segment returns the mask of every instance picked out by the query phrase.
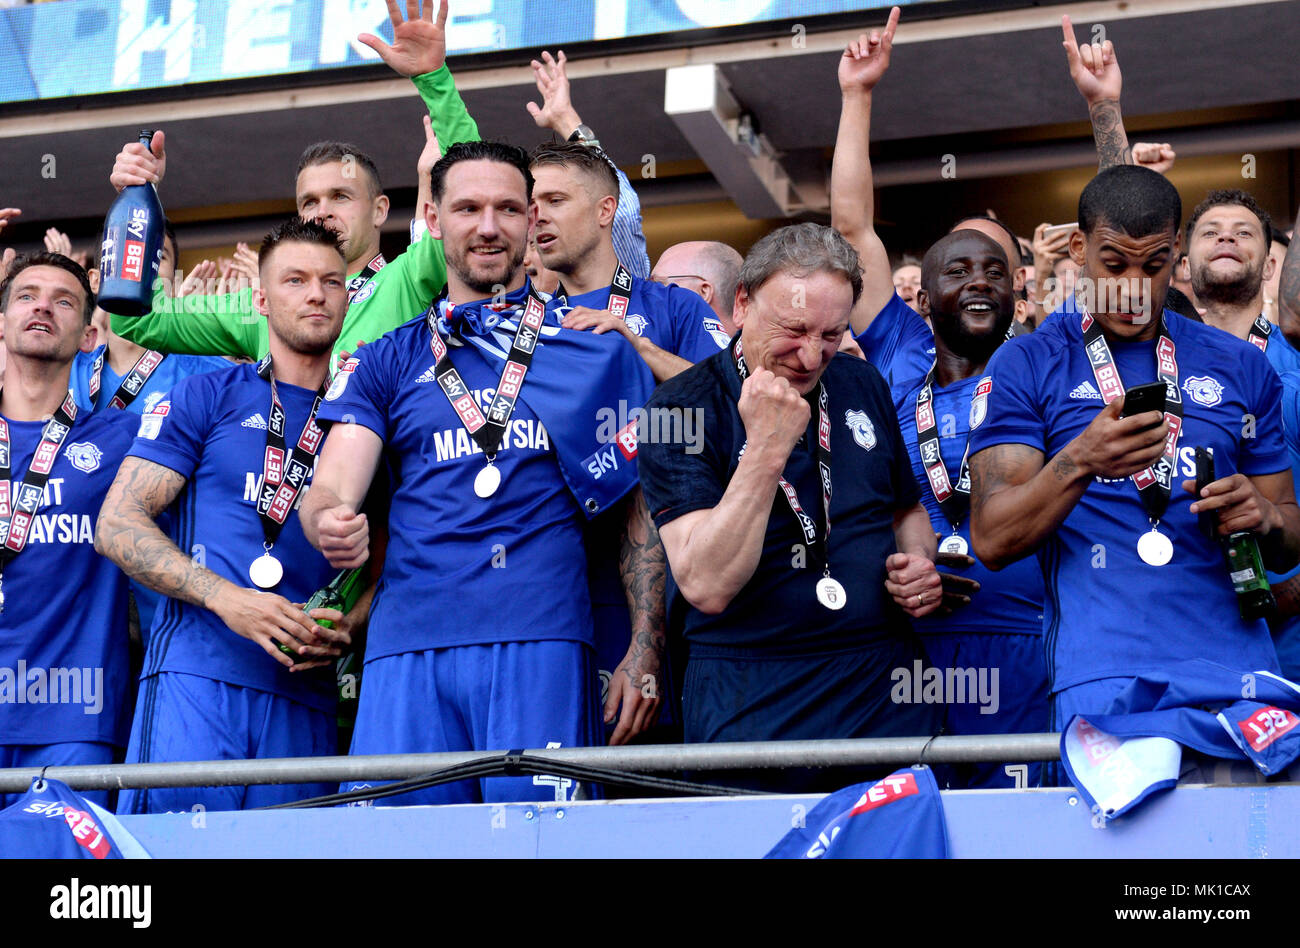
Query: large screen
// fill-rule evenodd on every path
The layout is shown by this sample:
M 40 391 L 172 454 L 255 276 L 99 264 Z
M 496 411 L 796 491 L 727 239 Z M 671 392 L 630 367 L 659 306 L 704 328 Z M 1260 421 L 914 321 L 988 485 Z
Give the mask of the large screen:
M 183 84 L 300 73 L 374 63 L 379 56 L 355 39 L 360 33 L 371 32 L 391 42 L 392 30 L 385 0 L 63 0 L 0 10 L 0 102 L 14 102 L 164 87 Z M 577 43 L 728 26 L 887 7 L 890 3 L 855 0 L 452 0 L 447 29 L 451 55 L 518 49 L 535 50 Z

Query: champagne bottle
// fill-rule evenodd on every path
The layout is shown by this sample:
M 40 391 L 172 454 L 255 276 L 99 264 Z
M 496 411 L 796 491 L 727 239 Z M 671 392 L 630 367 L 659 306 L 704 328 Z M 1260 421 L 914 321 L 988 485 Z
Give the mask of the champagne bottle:
M 98 299 L 99 306 L 108 312 L 120 315 L 136 317 L 149 313 L 152 307 L 154 285 L 162 257 L 165 229 L 164 213 L 154 184 L 126 186 L 113 203 L 105 220 L 100 265 L 101 278 Z M 153 130 L 143 128 L 139 133 L 139 142 L 148 148 L 153 136 Z
M 304 605 L 303 611 L 309 614 L 312 610 L 320 608 L 332 609 L 346 613 L 354 607 L 365 588 L 367 576 L 365 563 L 359 567 L 342 571 L 328 584 L 315 592 Z M 302 656 L 283 643 L 277 642 L 278 648 L 297 662 L 314 660 L 312 656 Z M 328 620 L 315 620 L 317 624 L 332 629 L 334 624 Z

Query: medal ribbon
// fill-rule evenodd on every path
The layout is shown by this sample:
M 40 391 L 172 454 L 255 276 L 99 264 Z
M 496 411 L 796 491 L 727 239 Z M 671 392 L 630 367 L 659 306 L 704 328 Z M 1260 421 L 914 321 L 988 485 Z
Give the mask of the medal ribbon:
M 149 349 L 138 360 L 122 381 L 109 403 L 109 407 L 115 409 L 125 409 L 140 393 L 148 379 L 164 358 L 163 354 Z M 107 350 L 107 346 L 98 355 L 92 367 L 88 389 L 89 397 L 92 407 L 96 405 L 98 395 L 100 390 L 103 367 Z
M 952 484 L 941 455 L 939 433 L 933 406 L 932 386 L 936 375 L 937 359 L 927 374 L 916 399 L 915 414 L 919 452 L 930 488 L 955 534 L 958 526 L 970 511 L 970 478 L 968 460 L 969 434 L 967 438 L 967 448 L 963 455 L 957 485 Z
M 442 338 L 438 326 L 439 303 L 435 302 L 426 313 L 426 323 L 431 335 L 430 346 L 436 360 L 433 374 L 464 427 L 482 450 L 491 463 L 504 437 L 530 365 L 545 316 L 545 302 L 529 281 L 527 299 L 518 318 L 518 325 L 492 401 L 485 416 L 478 406 L 451 359 L 448 346 Z M 449 305 L 446 312 L 451 313 L 454 308 Z
M 70 389 L 62 404 L 43 428 L 41 438 L 28 469 L 18 486 L 16 498 L 11 497 L 11 447 L 8 422 L 0 417 L 0 571 L 25 548 L 29 535 L 29 529 L 44 496 L 44 490 L 55 460 L 75 421 L 78 409 Z M 0 612 L 3 612 L 4 596 L 0 591 Z
M 822 489 L 822 508 L 825 526 L 819 543 L 818 525 L 801 505 L 794 487 L 783 475 L 778 478 L 778 483 L 805 537 L 813 562 L 822 568 L 824 575 L 829 576 L 828 548 L 831 527 L 830 508 L 832 485 L 830 466 L 830 424 L 828 406 L 828 396 L 823 382 L 818 382 L 818 440 L 816 453 Z M 743 355 L 741 339 L 738 334 L 731 347 L 734 364 L 742 383 L 750 374 Z
M 267 550 L 274 544 L 312 469 L 315 455 L 323 439 L 323 433 L 314 420 L 328 387 L 324 381 L 317 392 L 306 422 L 294 446 L 286 452 L 285 426 L 286 414 L 278 395 L 269 353 L 256 366 L 257 375 L 270 383 L 272 403 L 267 422 L 261 493 L 257 505 Z
M 360 290 L 386 265 L 386 261 L 381 252 L 373 258 L 362 271 L 348 281 L 347 289 L 349 305 Z
M 618 261 L 609 289 L 609 299 L 606 307 L 611 313 L 619 318 L 624 319 L 630 304 L 630 294 L 632 287 L 632 275 L 622 263 Z M 562 283 L 556 289 L 556 297 L 568 305 L 567 292 Z
M 1266 352 L 1270 336 L 1274 327 L 1261 313 L 1256 318 L 1248 333 L 1248 340 L 1262 352 Z
M 1161 519 L 1170 501 L 1178 438 L 1181 431 L 1183 411 L 1174 343 L 1162 316 L 1156 346 L 1157 375 L 1166 385 L 1166 408 L 1164 418 L 1170 424 L 1164 452 L 1155 464 L 1131 476 L 1147 513 L 1153 522 Z M 1124 386 L 1100 325 L 1089 313 L 1083 310 L 1080 314 L 1084 345 L 1098 388 L 1106 404 L 1124 396 Z

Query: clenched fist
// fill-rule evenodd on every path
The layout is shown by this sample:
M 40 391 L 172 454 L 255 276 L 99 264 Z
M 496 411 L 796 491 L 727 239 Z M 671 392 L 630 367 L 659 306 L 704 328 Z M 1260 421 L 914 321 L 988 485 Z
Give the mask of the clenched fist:
M 810 405 L 785 378 L 779 377 L 769 370 L 758 368 L 743 383 L 738 408 L 750 447 L 764 446 L 786 458 L 807 428 L 812 414 Z

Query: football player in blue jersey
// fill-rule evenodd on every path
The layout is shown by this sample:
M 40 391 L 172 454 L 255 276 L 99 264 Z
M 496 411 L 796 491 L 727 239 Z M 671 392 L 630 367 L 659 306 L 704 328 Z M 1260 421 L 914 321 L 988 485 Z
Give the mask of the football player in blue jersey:
M 94 520 L 132 437 L 135 421 L 120 411 L 97 416 L 78 408 L 69 390 L 70 369 L 77 352 L 88 344 L 94 300 L 85 270 L 61 254 L 43 253 L 17 257 L 0 287 L 0 314 L 8 360 L 0 402 L 0 767 L 111 763 L 126 737 L 127 643 L 127 580 L 117 566 L 94 553 Z M 107 806 L 107 793 L 88 793 L 87 797 Z M 17 798 L 0 794 L 0 807 Z
M 697 293 L 635 277 L 616 256 L 610 230 L 618 200 L 618 184 L 613 164 L 600 151 L 576 142 L 541 146 L 533 153 L 531 167 L 535 180 L 533 202 L 536 209 L 536 244 L 543 265 L 561 276 L 554 300 L 564 327 L 601 332 L 616 331 L 624 335 L 650 367 L 659 383 L 694 363 L 719 352 L 727 340 L 714 313 Z
M 449 268 L 447 292 L 422 316 L 367 346 L 341 369 L 319 415 L 331 425 L 303 516 L 309 539 L 338 567 L 355 566 L 364 556 L 370 526 L 359 506 L 383 455 L 397 475 L 389 519 L 391 535 L 368 629 L 365 681 L 350 753 L 361 754 L 582 745 L 596 740 L 599 724 L 582 520 L 624 502 L 628 524 L 619 564 L 634 610 L 633 637 L 615 674 L 605 707 L 608 718 L 623 709 L 611 743 L 621 743 L 648 727 L 657 711 L 665 568 L 661 549 L 636 485 L 635 445 L 627 438 L 602 441 L 598 418 L 621 401 L 639 409 L 653 385 L 649 370 L 621 335 L 571 332 L 549 320 L 522 267 L 530 220 L 531 173 L 523 150 L 498 143 L 474 142 L 452 146 L 433 169 L 427 225 L 444 242 Z M 430 803 L 570 798 L 576 790 L 568 779 L 540 776 L 463 781 L 393 798 L 399 802 Z
M 151 634 L 128 754 L 130 763 L 330 755 L 335 747 L 335 680 L 326 667 L 363 621 L 369 602 L 365 596 L 348 615 L 327 608 L 304 613 L 302 603 L 334 577 L 327 561 L 307 544 L 295 508 L 308 485 L 323 433 L 314 418 L 325 393 L 331 355 L 347 305 L 345 259 L 336 235 L 320 223 L 293 218 L 270 233 L 259 251 L 260 287 L 254 290 L 254 304 L 269 322 L 270 353 L 261 362 L 183 379 L 139 423 L 139 434 L 101 511 L 97 548 L 134 578 L 167 596 Z M 316 785 L 141 789 L 124 794 L 119 806 L 125 813 L 245 808 L 299 799 L 328 790 Z M 171 537 L 164 535 L 154 520 L 169 506 L 175 510 Z
M 944 608 L 914 621 L 930 662 L 946 682 L 962 682 L 962 688 L 945 689 L 945 733 L 968 734 L 1041 732 L 1047 729 L 1046 671 L 1042 651 L 1043 581 L 1035 563 L 1026 559 L 995 573 L 970 555 L 970 493 L 966 451 L 970 427 L 980 421 L 971 408 L 988 360 L 1004 340 L 1015 311 L 1012 271 L 1004 252 L 991 238 L 974 230 L 960 229 L 941 238 L 924 256 L 917 306 L 933 327 L 937 359 L 924 377 L 892 389 L 899 424 L 926 509 L 940 538 L 936 561 L 944 584 Z M 950 787 L 1025 785 L 1014 780 L 1018 769 L 1028 785 L 1038 784 L 1038 764 L 1009 769 L 1000 764 L 945 768 Z M 898 694 L 908 700 L 913 690 L 904 686 Z M 966 687 L 966 683 L 986 682 L 983 688 Z
M 988 365 L 985 393 L 976 395 L 971 436 L 972 539 L 977 556 L 995 570 L 1036 552 L 1046 587 L 1044 624 L 1054 729 L 1075 715 L 1101 712 L 1133 678 L 1196 656 L 1236 669 L 1279 670 L 1266 623 L 1241 619 L 1219 542 L 1200 531 L 1197 514 L 1214 512 L 1220 537 L 1239 530 L 1256 532 L 1266 566 L 1284 571 L 1300 560 L 1300 522 L 1282 430 L 1281 383 L 1262 352 L 1246 342 L 1163 309 L 1180 241 L 1181 204 L 1176 189 L 1163 176 L 1144 168 L 1121 164 L 1099 174 L 1082 192 L 1070 253 L 1083 272 L 1074 300 L 1041 328 L 1000 348 Z M 1153 380 L 1165 383 L 1165 408 L 1122 416 L 1126 391 Z M 1195 493 L 1193 454 L 1197 446 L 1213 449 L 1217 478 L 1189 504 L 1186 493 Z

